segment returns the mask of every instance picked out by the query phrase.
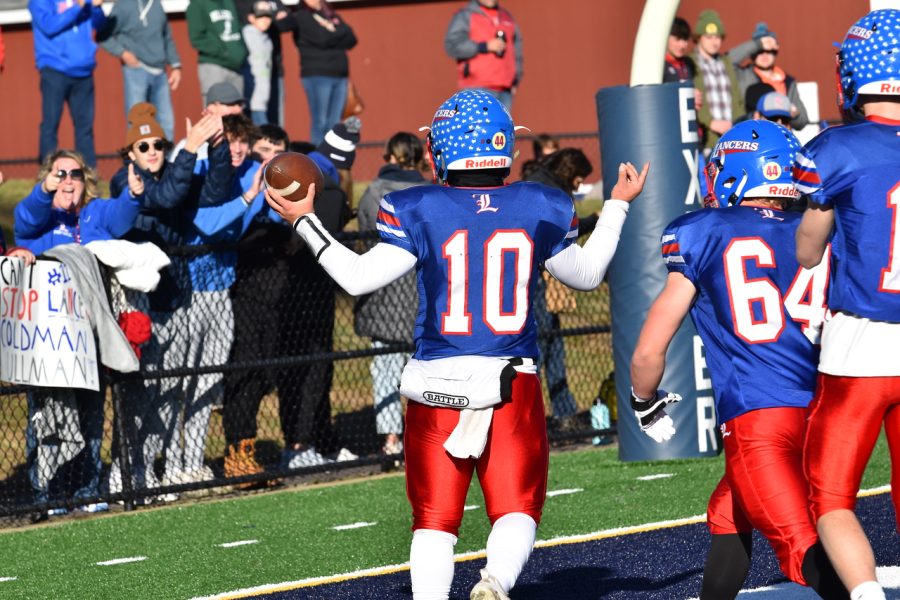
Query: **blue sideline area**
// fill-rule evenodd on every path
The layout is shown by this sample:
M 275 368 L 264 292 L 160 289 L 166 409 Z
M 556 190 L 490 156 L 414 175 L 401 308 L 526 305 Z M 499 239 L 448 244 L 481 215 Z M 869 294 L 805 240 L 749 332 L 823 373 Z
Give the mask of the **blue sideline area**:
M 515 600 L 565 600 L 620 599 L 676 600 L 698 597 L 709 536 L 705 524 L 696 524 L 581 543 L 536 549 L 510 596 Z M 361 578 L 343 582 L 253 597 L 271 600 L 365 600 L 409 600 L 411 596 L 408 570 L 394 574 Z M 900 544 L 889 494 L 881 494 L 859 500 L 857 511 L 875 549 L 877 564 L 881 566 L 900 566 Z M 750 600 L 806 600 L 818 597 L 806 588 L 788 583 L 780 571 L 771 548 L 762 536 L 756 535 L 754 541 L 754 561 L 744 589 L 778 586 L 775 590 L 743 593 L 738 597 Z M 457 563 L 451 600 L 466 600 L 484 562 L 480 559 Z M 888 599 L 900 599 L 900 589 L 887 589 Z

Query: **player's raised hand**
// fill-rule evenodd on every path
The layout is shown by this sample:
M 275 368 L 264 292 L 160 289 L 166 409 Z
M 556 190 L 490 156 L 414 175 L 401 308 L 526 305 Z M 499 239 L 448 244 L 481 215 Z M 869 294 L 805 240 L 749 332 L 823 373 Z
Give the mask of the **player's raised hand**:
M 313 212 L 314 202 L 316 191 L 316 187 L 314 183 L 310 183 L 308 187 L 306 196 L 301 200 L 295 202 L 285 199 L 282 195 L 275 191 L 270 187 L 265 187 L 265 194 L 266 200 L 270 207 L 284 219 L 289 223 L 293 225 L 299 218 Z
M 644 186 L 649 170 L 650 163 L 646 162 L 639 174 L 633 163 L 627 162 L 625 163 L 620 163 L 618 171 L 618 179 L 611 192 L 611 198 L 630 202 L 636 198 L 641 192 Z
M 665 407 L 669 404 L 678 402 L 682 399 L 679 394 L 669 393 L 664 390 L 657 390 L 654 398 L 644 399 L 636 396 L 632 389 L 631 400 L 631 405 L 642 431 L 657 443 L 668 441 L 676 432 L 673 419 L 665 412 Z

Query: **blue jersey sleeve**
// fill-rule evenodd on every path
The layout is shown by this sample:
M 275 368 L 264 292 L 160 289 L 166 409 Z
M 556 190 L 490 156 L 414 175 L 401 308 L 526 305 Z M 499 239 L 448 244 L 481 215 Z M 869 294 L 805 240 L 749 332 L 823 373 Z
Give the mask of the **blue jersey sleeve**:
M 402 219 L 401 211 L 397 210 L 393 202 L 392 194 L 389 194 L 380 200 L 376 221 L 376 228 L 379 233 L 382 242 L 388 243 L 399 247 L 415 255 L 416 253 L 411 237 L 405 228 Z
M 699 286 L 698 281 L 699 275 L 696 271 L 696 265 L 692 264 L 690 248 L 691 244 L 691 228 L 684 226 L 681 219 L 675 219 L 664 231 L 660 240 L 662 256 L 668 272 L 677 272 L 682 274 L 696 286 Z
M 556 217 L 553 222 L 553 225 L 558 228 L 557 236 L 562 235 L 561 239 L 549 250 L 548 258 L 553 256 L 575 243 L 578 236 L 579 222 L 578 216 L 575 212 L 574 205 L 569 197 L 562 193 L 561 196 L 555 195 L 549 199 L 554 207 L 553 213 Z
M 806 196 L 810 204 L 821 206 L 831 206 L 831 201 L 824 188 L 822 176 L 814 158 L 814 147 L 807 146 L 797 153 L 795 161 L 795 177 L 798 183 L 798 189 L 802 194 Z

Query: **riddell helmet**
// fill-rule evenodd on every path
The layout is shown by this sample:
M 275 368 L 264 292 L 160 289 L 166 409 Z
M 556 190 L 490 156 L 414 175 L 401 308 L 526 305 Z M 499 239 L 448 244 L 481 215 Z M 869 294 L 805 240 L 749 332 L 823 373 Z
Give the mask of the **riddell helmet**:
M 428 138 L 428 143 L 437 177 L 446 181 L 448 171 L 500 168 L 511 168 L 514 155 L 515 132 L 511 116 L 502 103 L 492 95 L 480 90 L 473 89 L 458 92 L 445 101 L 435 113 Z
M 800 197 L 793 175 L 793 165 L 796 152 L 800 149 L 799 141 L 789 130 L 774 122 L 763 120 L 750 120 L 739 123 L 723 135 L 715 146 L 705 169 L 709 192 L 704 199 L 704 206 L 714 208 L 739 204 L 746 198 L 782 198 L 789 201 Z
M 870 12 L 854 24 L 847 33 L 837 54 L 838 104 L 843 110 L 849 110 L 857 106 L 858 98 L 860 94 L 900 95 L 900 10 L 892 9 L 884 9 Z

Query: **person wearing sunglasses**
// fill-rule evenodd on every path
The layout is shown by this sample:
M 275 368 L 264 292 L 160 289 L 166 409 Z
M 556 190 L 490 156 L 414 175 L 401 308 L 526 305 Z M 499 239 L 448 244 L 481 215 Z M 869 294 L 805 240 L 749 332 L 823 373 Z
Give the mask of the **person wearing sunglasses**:
M 206 114 L 188 128 L 187 135 L 167 161 L 167 153 L 172 146 L 156 118 L 156 107 L 149 103 L 138 103 L 130 109 L 126 144 L 120 151 L 124 164 L 112 178 L 110 184 L 111 193 L 116 194 L 128 187 L 129 173 L 132 168 L 144 184 L 144 196 L 137 219 L 124 238 L 133 242 L 150 242 L 164 248 L 184 245 L 185 223 L 190 221 L 198 205 L 208 206 L 220 203 L 230 189 L 233 172 L 228 144 L 224 142 L 221 115 Z M 155 488 L 161 484 L 153 469 L 155 457 L 163 448 L 163 438 L 169 430 L 173 407 L 178 406 L 180 380 L 174 379 L 123 382 L 120 392 L 133 401 L 126 403 L 127 419 L 132 421 L 136 435 L 131 462 L 135 488 Z M 192 293 L 186 257 L 172 256 L 170 266 L 161 271 L 161 283 L 148 297 L 152 339 L 143 349 L 141 360 L 143 370 L 183 365 L 186 360 L 187 305 Z M 115 460 L 111 467 L 109 488 L 112 493 L 120 491 L 122 484 L 120 465 Z M 209 148 L 202 172 L 195 173 L 200 147 Z M 173 471 L 174 463 L 166 471 Z
M 800 98 L 795 78 L 776 65 L 777 57 L 780 49 L 777 37 L 764 22 L 758 22 L 752 35 L 752 39 L 737 46 L 729 51 L 728 55 L 735 67 L 737 80 L 742 99 L 750 86 L 757 83 L 765 83 L 772 86 L 775 91 L 788 97 L 791 104 L 791 127 L 796 130 L 805 127 L 809 122 L 806 109 Z
M 48 155 L 40 169 L 37 183 L 30 194 L 17 204 L 14 211 L 14 230 L 17 244 L 38 255 L 57 245 L 71 243 L 85 244 L 94 241 L 120 238 L 132 227 L 138 214 L 144 188 L 142 179 L 130 168 L 128 176 L 128 187 L 115 197 L 100 199 L 96 172 L 88 166 L 80 153 L 69 150 L 59 150 Z
M 144 189 L 142 180 L 131 167 L 128 176 L 129 186 L 113 198 L 99 198 L 96 172 L 87 163 L 80 153 L 70 150 L 57 150 L 46 157 L 39 171 L 36 184 L 30 194 L 17 204 L 14 211 L 14 231 L 17 244 L 35 255 L 41 255 L 59 246 L 120 238 L 132 227 L 137 217 Z M 94 498 L 99 494 L 104 395 L 90 390 L 54 387 L 30 387 L 27 394 L 29 413 L 27 437 L 29 450 L 29 477 L 34 489 L 36 503 L 50 500 L 51 485 L 65 472 L 67 479 L 59 484 L 68 488 L 76 500 Z M 106 503 L 83 504 L 79 509 L 91 512 L 107 510 Z M 80 454 L 84 461 L 70 471 L 60 471 L 66 464 L 77 459 Z M 98 292 L 89 286 L 81 289 L 87 299 Z M 43 416 L 42 427 L 36 426 L 38 415 Z

